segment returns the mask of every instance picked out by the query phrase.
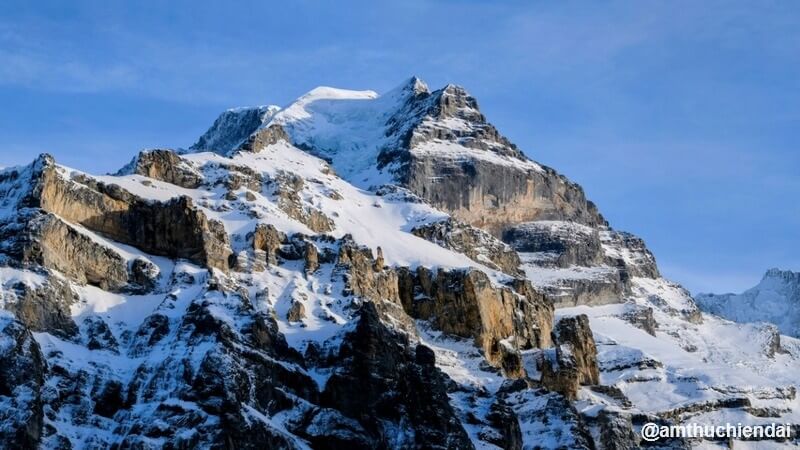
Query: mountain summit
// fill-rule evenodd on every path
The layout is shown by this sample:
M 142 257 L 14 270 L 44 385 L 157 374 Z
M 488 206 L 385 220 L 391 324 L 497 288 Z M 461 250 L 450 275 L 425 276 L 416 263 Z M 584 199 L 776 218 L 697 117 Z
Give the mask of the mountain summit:
M 782 333 L 791 336 L 800 337 L 800 284 L 800 273 L 773 268 L 767 271 L 758 285 L 740 294 L 700 294 L 697 298 L 699 306 L 708 312 L 736 322 L 769 322 L 777 325 Z
M 190 149 L 152 149 L 141 152 L 114 175 L 96 176 L 60 164 L 43 154 L 28 166 L 0 170 L 0 448 L 290 448 L 627 449 L 641 446 L 637 431 L 644 423 L 694 423 L 797 421 L 796 390 L 800 342 L 765 323 L 737 324 L 700 311 L 686 289 L 661 277 L 655 258 L 639 237 L 611 228 L 577 184 L 528 158 L 484 117 L 475 98 L 454 84 L 433 91 L 415 77 L 384 94 L 320 87 L 285 107 L 265 106 L 225 110 Z M 659 441 L 660 448 L 688 448 L 688 439 Z

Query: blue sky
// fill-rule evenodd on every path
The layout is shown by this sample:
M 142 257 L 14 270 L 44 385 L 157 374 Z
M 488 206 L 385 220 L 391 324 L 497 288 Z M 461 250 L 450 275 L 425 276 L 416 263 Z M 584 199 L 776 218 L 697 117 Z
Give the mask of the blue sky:
M 0 165 L 26 164 L 41 152 L 52 152 L 61 163 L 93 172 L 115 171 L 143 147 L 188 146 L 227 107 L 269 103 L 283 105 L 317 85 L 385 91 L 415 73 L 435 88 L 451 82 L 465 86 L 477 99 L 488 118 L 531 157 L 553 167 L 580 183 L 614 226 L 644 236 L 665 274 L 695 291 L 738 291 L 753 285 L 769 266 L 800 271 L 800 4 L 794 2 L 646 2 L 504 2 L 407 0 L 400 2 L 216 2 L 2 2 L 0 14 Z

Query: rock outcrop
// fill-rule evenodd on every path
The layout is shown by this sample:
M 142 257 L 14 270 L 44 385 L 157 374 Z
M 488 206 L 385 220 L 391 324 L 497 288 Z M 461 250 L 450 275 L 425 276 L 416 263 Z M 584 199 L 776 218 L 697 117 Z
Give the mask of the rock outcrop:
M 278 255 L 281 248 L 287 242 L 287 236 L 283 233 L 279 231 L 272 225 L 260 223 L 255 228 L 252 238 L 254 251 L 262 252 L 266 263 L 270 265 L 275 265 L 278 261 Z
M 41 284 L 31 283 L 21 280 L 13 281 L 3 286 L 2 299 L 2 307 L 15 315 L 18 320 L 31 330 L 50 333 L 65 339 L 73 339 L 78 333 L 78 328 L 70 315 L 70 307 L 79 299 L 67 280 L 52 274 Z
M 509 228 L 504 232 L 503 240 L 519 252 L 530 253 L 537 255 L 536 262 L 544 267 L 551 266 L 565 268 L 572 266 L 595 266 L 604 263 L 604 254 L 600 238 L 599 231 L 595 228 L 571 222 L 549 221 L 528 222 Z
M 237 108 L 226 111 L 220 115 L 206 133 L 201 136 L 196 143 L 191 146 L 191 150 L 200 151 L 215 151 L 225 154 L 236 149 L 274 115 L 280 108 L 276 106 L 262 106 L 250 108 Z
M 347 296 L 351 294 L 374 301 L 381 307 L 381 311 L 397 322 L 409 324 L 408 316 L 431 321 L 435 327 L 450 335 L 473 339 L 491 364 L 501 368 L 510 376 L 524 375 L 520 359 L 520 350 L 551 346 L 550 333 L 553 320 L 553 307 L 545 297 L 534 290 L 528 282 L 517 280 L 510 286 L 496 286 L 485 273 L 474 269 L 456 270 L 439 270 L 435 273 L 423 267 L 413 271 L 407 268 L 384 268 L 369 248 L 356 245 L 345 238 L 340 247 L 337 263 L 338 271 L 344 275 Z M 388 305 L 396 305 L 403 308 L 399 311 Z
M 41 396 L 47 370 L 47 365 L 38 344 L 34 339 L 30 331 L 21 323 L 8 316 L 7 313 L 0 312 L 0 406 L 0 447 L 12 450 L 23 450 L 36 448 L 41 438 L 44 419 L 43 402 Z
M 550 331 L 553 320 L 553 307 L 544 296 L 534 291 L 528 282 L 519 281 L 508 287 L 496 287 L 484 273 L 476 270 L 439 270 L 435 273 L 420 267 L 415 273 L 404 271 L 401 275 L 400 301 L 412 317 L 429 320 L 439 329 L 451 335 L 474 339 L 477 346 L 482 349 L 487 360 L 492 364 L 502 368 L 508 376 L 516 377 L 524 375 L 520 360 L 520 350 L 532 348 L 543 348 L 551 346 Z
M 300 192 L 303 190 L 304 182 L 302 178 L 294 174 L 286 172 L 282 172 L 275 181 L 275 194 L 278 199 L 278 207 L 290 217 L 299 221 L 315 232 L 320 233 L 331 231 L 334 227 L 333 221 L 318 209 L 304 204 L 300 198 Z
M 543 385 L 549 389 L 562 393 L 568 398 L 575 399 L 580 385 L 594 385 L 599 383 L 599 370 L 596 345 L 586 315 L 577 316 L 562 318 L 555 326 L 553 332 L 554 351 L 547 352 L 543 362 L 541 380 Z
M 128 270 L 128 262 L 120 254 L 96 241 L 65 222 L 55 215 L 47 213 L 39 215 L 29 222 L 24 239 L 22 261 L 28 264 L 36 264 L 59 271 L 68 277 L 82 284 L 90 283 L 108 291 L 119 291 L 127 286 L 131 277 Z
M 421 197 L 467 223 L 486 230 L 498 237 L 511 225 L 536 220 L 571 220 L 591 225 L 605 224 L 594 205 L 586 199 L 582 189 L 551 169 L 531 162 L 520 150 L 498 132 L 479 111 L 477 101 L 460 86 L 450 85 L 433 92 L 421 87 L 417 79 L 412 79 L 403 89 L 407 99 L 387 123 L 387 133 L 397 137 L 394 145 L 386 147 L 378 156 L 379 166 L 397 165 L 396 177 L 399 182 Z M 447 158 L 448 153 L 433 151 L 430 147 L 442 143 L 453 145 L 456 152 L 470 154 L 469 158 L 457 157 Z M 460 127 L 446 126 L 447 121 L 455 121 L 464 125 Z
M 475 261 L 494 269 L 502 271 L 511 275 L 520 276 L 521 272 L 519 267 L 521 262 L 516 252 L 509 246 L 488 233 L 452 219 L 436 222 L 412 229 L 412 233 L 436 244 L 463 254 Z
M 338 354 L 339 366 L 327 383 L 322 394 L 322 405 L 337 409 L 345 415 L 358 421 L 367 434 L 357 441 L 372 443 L 372 448 L 475 448 L 448 401 L 445 376 L 436 368 L 432 352 L 420 346 L 412 351 L 406 337 L 388 330 L 381 322 L 377 310 L 369 301 L 361 308 L 356 328 L 346 336 Z M 327 436 L 316 436 L 315 443 L 320 445 Z M 397 429 L 404 429 L 404 433 L 397 433 Z
M 119 174 L 138 174 L 153 179 L 162 181 L 189 189 L 197 188 L 203 181 L 203 176 L 187 162 L 181 158 L 178 154 L 171 150 L 165 149 L 154 149 L 141 152 L 127 167 L 121 170 Z
M 77 224 L 122 243 L 135 246 L 148 253 L 176 258 L 184 258 L 209 267 L 227 270 L 229 257 L 231 253 L 228 236 L 221 222 L 208 219 L 189 197 L 183 196 L 164 202 L 145 201 L 113 184 L 106 184 L 82 175 L 67 179 L 49 156 L 43 156 L 37 161 L 31 190 L 21 204 L 28 207 L 38 207 L 69 222 Z

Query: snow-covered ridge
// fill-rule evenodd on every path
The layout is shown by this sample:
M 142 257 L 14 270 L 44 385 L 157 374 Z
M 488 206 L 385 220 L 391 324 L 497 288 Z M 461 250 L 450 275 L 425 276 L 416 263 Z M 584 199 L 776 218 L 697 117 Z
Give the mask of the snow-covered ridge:
M 404 146 L 409 146 L 408 151 L 422 155 L 454 160 L 485 159 L 494 163 L 515 166 L 523 170 L 542 170 L 541 166 L 529 160 L 520 153 L 511 156 L 502 148 L 504 144 L 487 141 L 484 150 L 456 139 L 460 135 L 468 135 L 484 127 L 484 118 L 476 108 L 466 106 L 442 116 L 436 106 L 437 102 L 449 103 L 448 98 L 467 95 L 461 86 L 449 85 L 438 91 L 430 92 L 426 84 L 417 77 L 412 77 L 388 92 L 379 94 L 371 90 L 350 90 L 322 86 L 313 89 L 282 109 L 271 107 L 265 114 L 262 108 L 241 108 L 223 113 L 191 149 L 196 150 L 210 150 L 223 154 L 235 151 L 245 138 L 259 129 L 280 126 L 291 138 L 292 143 L 330 161 L 339 174 L 355 185 L 366 188 L 379 186 L 393 181 L 397 166 L 379 167 L 382 153 L 394 151 Z M 438 138 L 430 139 L 421 135 L 431 133 Z M 260 123 L 254 119 L 256 112 L 260 112 Z
M 268 121 L 281 109 L 277 105 L 265 105 L 264 106 L 232 108 L 222 113 L 205 133 L 189 148 L 194 151 L 219 150 L 226 152 L 236 148 L 251 134 Z
M 781 333 L 800 338 L 800 273 L 774 268 L 767 271 L 760 282 L 755 286 L 739 294 L 699 294 L 696 298 L 700 307 L 706 311 L 736 322 L 769 322 L 778 326 Z
M 796 398 L 800 341 L 782 335 L 770 324 L 737 324 L 700 311 L 687 290 L 660 277 L 653 256 L 638 237 L 612 229 L 586 205 L 581 189 L 523 156 L 485 121 L 475 100 L 454 84 L 433 92 L 416 77 L 386 94 L 318 87 L 286 107 L 240 108 L 226 111 L 190 151 L 148 150 L 115 175 L 94 176 L 42 157 L 29 167 L 0 171 L 2 265 L 0 275 L 0 431 L 23 429 L 39 432 L 27 437 L 41 448 L 177 447 L 209 448 L 226 443 L 283 448 L 429 448 L 448 438 L 448 448 L 608 448 L 608 435 L 618 448 L 638 448 L 636 433 L 644 421 L 714 423 L 800 422 L 800 400 Z M 504 184 L 504 174 L 520 183 L 469 204 L 492 204 L 508 214 L 500 232 L 463 223 L 446 228 L 470 193 Z M 178 256 L 154 245 L 152 254 L 127 240 L 140 222 L 152 225 L 143 231 L 181 247 L 196 234 L 207 235 L 220 256 L 213 265 L 193 255 Z M 455 208 L 438 207 L 395 179 L 407 158 L 448 163 L 420 167 L 419 190 L 446 185 L 438 194 L 455 197 Z M 552 303 L 563 293 L 572 303 L 555 311 L 556 320 L 586 314 L 580 342 L 556 342 L 569 336 L 554 327 Z M 787 294 L 798 275 L 770 270 L 758 291 Z M 71 268 L 116 271 L 121 283 L 105 287 L 95 272 L 81 278 L 67 271 Z M 30 222 L 46 216 L 63 225 L 49 241 Z M 278 132 L 247 151 L 239 148 L 255 134 L 281 128 Z M 36 200 L 47 194 L 49 201 L 75 206 L 58 215 Z M 481 165 L 487 166 L 485 185 L 472 186 L 468 176 Z M 571 374 L 595 364 L 594 379 L 580 380 Z M 421 228 L 437 224 L 444 235 L 422 238 Z M 25 366 L 32 375 L 17 381 L 8 369 Z M 46 168 L 54 178 L 37 186 L 36 174 Z M 521 214 L 551 200 L 535 219 Z M 549 197 L 526 196 L 544 184 Z M 448 184 L 457 173 L 466 177 L 464 185 Z M 673 442 L 714 448 L 716 442 Z M 504 270 L 489 255 L 501 253 Z

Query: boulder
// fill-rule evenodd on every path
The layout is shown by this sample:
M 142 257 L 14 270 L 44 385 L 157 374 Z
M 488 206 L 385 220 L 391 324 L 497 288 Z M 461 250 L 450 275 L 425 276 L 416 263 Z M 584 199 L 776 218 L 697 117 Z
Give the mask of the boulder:
M 286 319 L 290 322 L 299 322 L 303 320 L 306 316 L 305 308 L 302 302 L 297 301 L 293 301 L 286 315 Z
M 306 274 L 311 274 L 318 270 L 320 266 L 319 259 L 319 252 L 316 246 L 311 242 L 306 242 L 304 249 L 304 270 Z

